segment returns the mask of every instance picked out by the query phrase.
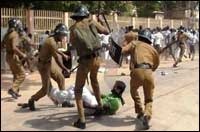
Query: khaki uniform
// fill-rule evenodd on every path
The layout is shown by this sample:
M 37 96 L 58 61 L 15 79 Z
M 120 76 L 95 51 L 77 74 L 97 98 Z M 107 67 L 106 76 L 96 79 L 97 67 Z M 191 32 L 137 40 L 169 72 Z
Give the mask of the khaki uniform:
M 93 90 L 99 106 L 102 106 L 101 100 L 100 93 L 99 85 L 97 77 L 98 70 L 100 66 L 100 59 L 97 55 L 96 57 L 92 57 L 85 59 L 81 59 L 79 62 L 79 66 L 77 70 L 75 85 L 75 96 L 79 114 L 79 116 L 82 122 L 85 122 L 85 118 L 84 113 L 82 101 L 82 93 L 83 87 L 87 78 L 88 73 L 90 72 L 90 79 Z M 76 40 L 76 36 L 73 33 L 74 28 L 79 27 L 83 27 L 83 28 L 90 25 L 90 24 L 94 24 L 98 31 L 102 32 L 105 28 L 98 23 L 94 21 L 92 21 L 88 19 L 84 19 L 81 21 L 76 23 L 70 27 L 70 41 L 75 48 L 77 49 L 76 45 L 78 45 L 75 40 Z M 80 58 L 81 51 L 77 51 Z
M 39 72 L 41 76 L 42 82 L 42 87 L 36 94 L 32 96 L 32 99 L 36 101 L 45 96 L 49 92 L 52 87 L 51 80 L 50 82 L 50 77 L 52 77 L 57 83 L 60 90 L 64 90 L 65 86 L 65 80 L 63 75 L 61 71 L 61 70 L 55 61 L 55 60 L 51 58 L 57 56 L 56 50 L 57 52 L 57 47 L 56 42 L 53 37 L 48 37 L 50 38 L 47 38 L 43 46 L 40 51 L 39 55 L 39 59 L 37 67 L 38 67 Z
M 6 60 L 14 77 L 13 80 L 13 84 L 12 88 L 14 92 L 19 92 L 19 88 L 21 84 L 22 84 L 25 79 L 25 72 L 21 62 L 18 55 L 14 52 L 13 48 L 14 46 L 18 46 L 19 42 L 19 35 L 16 31 L 12 31 L 11 33 L 5 35 L 4 39 L 3 40 L 4 45 L 5 43 L 6 51 Z
M 180 52 L 179 57 L 176 61 L 174 65 L 176 65 L 183 60 L 182 59 L 182 58 L 185 52 L 186 46 L 186 40 L 189 38 L 186 34 L 182 33 L 183 34 L 178 34 L 177 38 L 179 42 L 179 45 L 178 45 L 180 49 Z
M 131 78 L 130 85 L 130 89 L 131 95 L 135 103 L 135 112 L 140 114 L 143 113 L 151 118 L 152 112 L 153 93 L 154 89 L 154 85 L 153 70 L 154 72 L 157 68 L 159 64 L 160 60 L 159 61 L 159 56 L 156 50 L 151 46 L 150 45 L 140 41 L 131 41 L 131 42 L 126 45 L 126 46 L 122 48 L 122 53 L 127 53 L 131 55 L 130 68 L 131 73 L 130 74 Z M 143 111 L 141 100 L 137 91 L 140 86 L 143 86 L 144 96 L 145 105 L 145 109 Z M 146 66 L 147 65 L 151 66 L 151 68 L 147 68 L 137 67 L 139 65 L 143 64 L 144 62 Z

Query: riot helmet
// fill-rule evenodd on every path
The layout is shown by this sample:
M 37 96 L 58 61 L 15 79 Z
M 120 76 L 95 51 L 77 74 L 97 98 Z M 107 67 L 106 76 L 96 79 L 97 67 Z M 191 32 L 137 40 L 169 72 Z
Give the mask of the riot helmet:
M 16 31 L 21 32 L 23 31 L 23 28 L 22 23 L 19 19 L 13 18 L 8 21 L 8 25 L 9 29 L 14 28 Z
M 89 15 L 90 13 L 85 5 L 80 5 L 82 6 L 77 7 L 74 12 L 74 14 L 69 17 L 73 19 L 81 18 L 85 18 L 89 17 Z
M 54 34 L 57 35 L 62 35 L 67 36 L 69 32 L 68 29 L 65 24 L 59 23 L 54 30 Z
M 138 33 L 138 40 L 141 41 L 145 42 L 149 44 L 153 43 L 151 41 L 151 32 L 149 30 L 145 29 L 143 30 L 142 31 Z

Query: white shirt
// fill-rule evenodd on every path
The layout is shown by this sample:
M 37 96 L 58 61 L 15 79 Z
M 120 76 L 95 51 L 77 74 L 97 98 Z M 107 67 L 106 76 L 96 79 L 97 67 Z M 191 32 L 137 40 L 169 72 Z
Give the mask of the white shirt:
M 109 39 L 110 35 L 99 34 L 99 35 L 101 39 L 99 40 L 101 40 L 101 44 L 109 44 Z
M 71 85 L 68 89 L 62 90 L 57 89 L 59 88 L 52 88 L 48 96 L 57 102 L 59 103 L 57 104 L 61 104 L 65 101 L 67 101 L 74 100 L 75 98 L 74 90 L 75 86 L 73 85 Z M 98 104 L 94 95 L 91 94 L 91 93 L 85 85 L 83 88 L 82 98 L 84 102 L 92 106 L 97 106 Z
M 154 44 L 156 45 L 160 45 L 161 48 L 162 46 L 162 42 L 164 38 L 161 32 L 158 32 L 154 34 Z

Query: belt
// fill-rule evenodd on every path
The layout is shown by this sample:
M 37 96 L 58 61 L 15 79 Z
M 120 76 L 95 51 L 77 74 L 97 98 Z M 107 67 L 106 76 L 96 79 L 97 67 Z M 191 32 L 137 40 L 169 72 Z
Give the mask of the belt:
M 86 59 L 91 59 L 99 56 L 100 55 L 98 51 L 93 52 L 92 54 L 81 56 L 79 59 L 79 61 L 84 59 L 88 60 Z
M 151 69 L 153 67 L 148 63 L 140 63 L 142 64 L 138 64 L 134 65 L 134 68 L 138 68 L 147 69 Z
M 38 62 L 40 62 L 45 63 L 43 64 L 49 63 L 52 61 L 50 60 L 44 61 L 39 58 L 38 57 Z

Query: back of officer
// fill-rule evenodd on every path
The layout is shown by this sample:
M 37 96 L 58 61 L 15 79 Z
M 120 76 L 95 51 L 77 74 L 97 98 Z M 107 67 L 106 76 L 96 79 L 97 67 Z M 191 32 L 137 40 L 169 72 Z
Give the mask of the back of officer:
M 157 68 L 159 64 L 159 55 L 155 49 L 150 45 L 151 43 L 150 35 L 149 31 L 143 30 L 138 36 L 138 40 L 129 40 L 125 38 L 125 40 L 123 44 L 124 46 L 122 49 L 122 53 L 125 54 L 130 54 L 131 56 L 130 69 L 131 82 L 130 80 L 130 89 L 131 95 L 135 103 L 135 111 L 137 114 L 137 118 L 142 119 L 145 127 L 147 130 L 149 127 L 149 122 L 151 118 L 152 114 L 152 107 L 154 86 L 154 80 L 153 73 Z M 143 87 L 145 106 L 144 111 L 143 109 L 141 99 L 140 99 L 138 91 L 137 91 L 140 86 L 144 86 Z
M 6 60 L 9 66 L 11 71 L 12 71 L 13 77 L 14 77 L 13 82 L 12 88 L 9 89 L 8 92 L 13 98 L 17 99 L 17 97 L 20 97 L 19 92 L 19 88 L 21 84 L 22 84 L 25 79 L 25 72 L 21 62 L 19 58 L 21 57 L 21 58 L 25 59 L 28 57 L 18 48 L 19 44 L 19 33 L 23 31 L 22 24 L 20 20 L 14 18 L 10 20 L 9 19 L 8 25 L 9 27 L 7 32 L 3 40 L 3 45 L 5 46 L 6 50 Z
M 30 98 L 28 104 L 30 108 L 30 110 L 35 110 L 34 101 L 38 101 L 39 99 L 43 97 L 47 94 L 49 94 L 49 92 L 52 87 L 51 80 L 50 82 L 50 77 L 51 77 L 56 81 L 58 85 L 60 90 L 64 90 L 65 86 L 65 82 L 64 77 L 61 72 L 55 65 L 58 65 L 64 72 L 68 73 L 68 69 L 64 66 L 61 60 L 60 58 L 59 60 L 59 54 L 63 56 L 63 53 L 59 52 L 57 48 L 57 44 L 63 40 L 68 33 L 67 28 L 64 24 L 58 24 L 55 29 L 53 35 L 48 37 L 45 41 L 39 53 L 38 65 L 37 65 L 39 72 L 41 76 L 42 82 L 42 88 L 35 94 Z M 55 62 L 53 61 L 52 60 L 52 56 L 55 60 Z
M 76 9 L 74 13 L 71 17 L 75 22 L 70 28 L 70 41 L 72 45 L 76 50 L 79 57 L 78 64 L 79 62 L 79 66 L 77 70 L 75 85 L 75 97 L 77 105 L 79 115 L 79 119 L 73 125 L 76 127 L 84 129 L 86 127 L 85 124 L 85 117 L 83 108 L 82 97 L 82 91 L 88 74 L 90 71 L 90 78 L 92 87 L 96 98 L 98 103 L 99 109 L 102 109 L 102 105 L 100 95 L 99 82 L 98 84 L 97 76 L 98 70 L 100 66 L 99 54 L 100 44 L 98 36 L 97 32 L 98 33 L 107 34 L 109 33 L 107 29 L 101 25 L 103 25 L 103 23 L 101 20 L 101 24 L 97 23 L 97 22 L 90 19 L 89 18 L 89 12 L 87 8 L 87 7 L 82 5 Z

